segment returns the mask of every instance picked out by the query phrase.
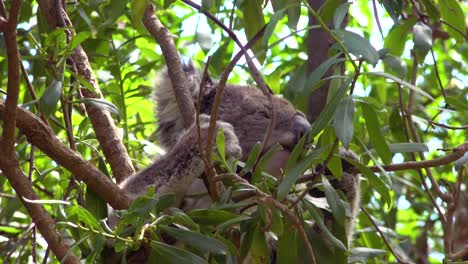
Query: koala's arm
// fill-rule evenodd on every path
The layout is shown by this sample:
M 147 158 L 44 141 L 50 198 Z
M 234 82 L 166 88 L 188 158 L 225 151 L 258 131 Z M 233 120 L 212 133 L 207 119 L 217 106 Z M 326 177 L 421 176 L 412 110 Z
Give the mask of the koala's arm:
M 199 151 L 198 144 L 198 135 L 196 126 L 192 125 L 188 130 L 183 132 L 176 144 L 168 151 L 166 155 L 154 161 L 153 164 L 136 174 L 131 176 L 119 185 L 123 189 L 132 200 L 145 193 L 150 186 L 154 186 L 157 194 L 163 194 L 171 192 L 175 193 L 177 198 L 177 206 L 179 205 L 185 193 L 195 179 L 201 176 L 204 171 L 205 165 Z M 217 129 L 222 129 L 225 135 L 225 141 L 226 155 L 239 158 L 241 154 L 241 149 L 237 138 L 231 125 L 223 122 L 217 121 Z M 202 145 L 206 143 L 207 132 L 209 123 L 209 117 L 203 114 L 200 118 L 200 124 Z

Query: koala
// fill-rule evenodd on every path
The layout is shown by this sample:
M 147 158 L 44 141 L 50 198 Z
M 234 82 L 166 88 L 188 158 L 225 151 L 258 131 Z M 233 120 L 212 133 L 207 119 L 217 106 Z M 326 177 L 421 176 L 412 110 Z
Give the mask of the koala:
M 212 202 L 208 194 L 202 197 L 192 198 L 186 197 L 193 193 L 208 193 L 200 177 L 204 171 L 204 164 L 198 148 L 198 138 L 195 124 L 184 130 L 182 116 L 178 109 L 171 81 L 166 71 L 159 75 L 159 82 L 154 94 L 156 105 L 157 132 L 158 142 L 169 151 L 166 155 L 156 160 L 150 166 L 121 183 L 120 187 L 133 199 L 146 192 L 148 187 L 154 186 L 157 193 L 175 192 L 177 199 L 177 206 L 185 210 L 209 207 Z M 269 99 L 258 89 L 252 86 L 245 86 L 227 84 L 225 88 L 218 112 L 217 129 L 221 129 L 225 136 L 226 155 L 245 160 L 256 143 L 263 141 L 265 133 L 270 122 L 272 110 L 276 112 L 276 123 L 266 147 L 278 144 L 282 146 L 282 150 L 275 153 L 265 168 L 266 172 L 276 177 L 280 177 L 290 154 L 295 146 L 311 127 L 304 114 L 296 110 L 290 102 L 283 98 L 273 96 L 271 104 Z M 206 142 L 206 138 L 209 119 L 217 89 L 217 83 L 210 78 L 206 80 L 202 98 L 198 99 L 201 80 L 200 74 L 191 63 L 184 65 L 184 70 L 189 83 L 190 93 L 194 102 L 200 102 L 200 125 L 202 142 Z M 341 180 L 332 181 L 333 186 L 342 190 L 351 205 L 351 217 L 347 225 L 347 234 L 350 242 L 355 219 L 359 206 L 359 176 L 344 172 Z M 355 154 L 342 150 L 339 154 L 346 158 L 356 159 Z M 310 191 L 311 196 L 324 197 L 323 193 Z

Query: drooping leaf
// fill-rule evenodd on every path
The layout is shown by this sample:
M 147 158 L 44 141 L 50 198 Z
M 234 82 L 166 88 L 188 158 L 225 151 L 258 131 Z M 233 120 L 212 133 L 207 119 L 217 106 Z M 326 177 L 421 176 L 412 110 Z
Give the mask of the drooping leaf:
M 433 22 L 435 22 L 439 21 L 440 17 L 440 13 L 436 6 L 435 5 L 433 0 L 421 0 L 425 8 L 427 13 Z
M 241 6 L 242 11 L 244 16 L 244 25 L 246 35 L 248 40 L 251 40 L 265 25 L 265 20 L 263 15 L 262 6 L 263 1 L 257 0 L 250 0 L 248 1 L 244 1 Z M 258 61 L 262 64 L 265 59 L 266 55 L 266 48 L 260 39 L 252 48 Z
M 89 104 L 108 111 L 111 113 L 115 114 L 120 121 L 120 113 L 118 109 L 115 105 L 108 101 L 104 99 L 92 98 L 82 98 L 74 101 L 72 102 L 75 103 L 80 103 Z
M 353 136 L 354 124 L 354 113 L 355 109 L 354 102 L 352 96 L 349 96 L 342 99 L 341 103 L 338 105 L 335 116 L 335 121 L 334 126 L 336 135 L 338 139 L 342 142 L 344 147 L 348 148 Z
M 383 2 L 382 2 L 384 7 L 394 22 L 394 24 L 397 24 L 400 15 L 403 7 L 403 2 L 400 0 L 383 0 Z
M 363 114 L 365 121 L 370 140 L 372 144 L 375 148 L 377 153 L 382 159 L 385 164 L 389 164 L 392 158 L 392 154 L 384 137 L 382 133 L 380 124 L 378 119 L 377 114 L 373 108 L 369 105 L 363 102 L 362 106 Z
M 289 8 L 287 10 L 288 22 L 288 26 L 293 29 L 295 30 L 297 27 L 298 22 L 301 14 L 301 0 L 289 0 L 288 3 Z
M 325 237 L 327 239 L 336 247 L 341 250 L 346 251 L 347 247 L 343 244 L 343 242 L 338 239 L 328 230 L 323 221 L 323 217 L 318 208 L 313 204 L 306 200 L 303 200 L 303 203 L 319 228 L 322 233 Z
M 220 254 L 224 255 L 228 254 L 229 250 L 225 244 L 216 239 L 193 231 L 176 228 L 171 227 L 167 226 L 161 226 L 165 233 L 166 233 L 180 241 L 203 252 L 209 252 L 215 254 Z
M 82 31 L 84 32 L 80 32 L 74 36 L 73 37 L 70 44 L 70 50 L 73 50 L 79 45 L 91 36 L 91 33 L 87 31 Z
M 275 12 L 275 13 L 270 19 L 266 27 L 265 32 L 263 36 L 263 46 L 268 46 L 268 44 L 269 40 L 272 35 L 277 24 L 280 19 L 283 18 L 284 14 L 284 10 L 282 10 Z
M 376 49 L 372 45 L 369 40 L 353 32 L 348 31 L 340 29 L 336 29 L 332 31 L 342 42 L 348 51 L 359 57 L 361 57 L 371 64 L 375 66 L 379 59 L 379 55 Z
M 289 191 L 298 178 L 302 175 L 307 168 L 309 168 L 314 159 L 316 159 L 326 148 L 320 148 L 315 150 L 298 163 L 295 167 L 287 171 L 285 176 L 278 187 L 277 196 L 278 200 L 283 200 L 289 192 Z
M 343 21 L 347 14 L 350 6 L 351 5 L 350 1 L 339 6 L 336 10 L 333 17 L 334 27 L 335 29 L 339 29 L 343 27 L 342 26 Z
M 336 191 L 327 179 L 326 177 L 322 176 L 322 183 L 326 197 L 334 218 L 337 223 L 341 226 L 344 226 L 346 218 L 346 210 L 344 205 L 337 192 Z
M 209 209 L 197 209 L 189 212 L 187 212 L 187 215 L 193 219 L 196 222 L 200 224 L 209 225 L 217 225 L 227 221 L 238 217 L 238 215 L 233 213 L 228 212 L 223 210 Z
M 285 225 L 291 230 L 286 230 L 282 235 L 278 237 L 278 245 L 276 259 L 276 263 L 281 264 L 288 264 L 295 263 L 297 259 L 298 247 L 298 240 L 297 231 L 290 223 Z
M 332 118 L 335 113 L 339 103 L 343 97 L 346 91 L 352 80 L 351 78 L 348 78 L 343 84 L 333 95 L 327 104 L 324 109 L 314 123 L 311 130 L 308 134 L 312 139 L 329 124 Z
M 333 17 L 335 13 L 335 10 L 344 2 L 340 0 L 326 0 L 322 5 L 320 8 L 318 13 L 323 21 L 323 22 L 327 23 Z
M 389 33 L 386 37 L 384 41 L 384 48 L 389 49 L 389 53 L 399 57 L 402 55 L 405 47 L 407 37 L 408 37 L 410 30 L 417 21 L 416 17 L 412 17 L 407 20 L 402 20 L 391 29 Z
M 41 112 L 42 112 L 47 115 L 53 114 L 55 112 L 57 105 L 62 93 L 62 88 L 63 84 L 61 79 L 60 77 L 58 78 L 54 78 L 50 84 L 47 87 L 44 93 L 39 100 Z
M 432 45 L 432 29 L 428 26 L 421 22 L 417 22 L 413 27 L 413 35 L 414 49 L 415 49 L 421 63 L 422 63 L 429 50 L 431 49 Z
M 466 20 L 466 15 L 461 7 L 459 2 L 455 0 L 443 0 L 445 1 L 440 0 L 439 3 L 441 16 L 442 20 L 451 26 L 444 25 L 444 27 L 453 38 L 455 38 L 458 43 L 462 43 L 465 39 L 466 33 L 466 25 L 465 18 Z
M 204 259 L 185 250 L 159 242 L 155 241 L 151 241 L 150 245 L 151 245 L 152 250 L 151 254 L 161 263 L 174 264 L 209 264 Z
M 384 64 L 386 71 L 396 75 L 398 77 L 402 79 L 405 79 L 408 71 L 406 63 L 400 58 L 396 56 L 389 54 L 387 54 L 383 59 Z

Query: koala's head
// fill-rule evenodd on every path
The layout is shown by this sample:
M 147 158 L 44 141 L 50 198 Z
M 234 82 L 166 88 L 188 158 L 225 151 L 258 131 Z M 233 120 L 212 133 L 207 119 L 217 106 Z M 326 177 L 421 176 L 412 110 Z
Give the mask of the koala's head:
M 271 106 L 269 99 L 257 88 L 248 86 L 227 85 L 225 89 L 221 105 L 219 111 L 219 119 L 233 125 L 241 146 L 244 160 L 246 159 L 254 145 L 258 142 L 262 142 L 272 117 Z M 276 123 L 268 142 L 268 148 L 277 143 L 283 147 L 283 150 L 276 153 L 266 167 L 266 171 L 276 176 L 280 175 L 280 169 L 284 168 L 290 153 L 301 137 L 310 129 L 310 125 L 302 113 L 296 110 L 290 102 L 282 98 L 277 97 L 273 97 L 273 107 L 276 114 Z M 214 96 L 215 87 L 207 87 L 202 108 L 207 110 L 211 108 L 212 99 Z

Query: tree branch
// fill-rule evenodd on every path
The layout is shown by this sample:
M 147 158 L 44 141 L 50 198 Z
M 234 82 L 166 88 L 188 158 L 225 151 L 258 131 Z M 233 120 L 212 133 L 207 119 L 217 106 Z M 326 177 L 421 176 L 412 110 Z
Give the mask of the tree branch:
M 121 182 L 127 177 L 135 173 L 131 160 L 125 147 L 122 142 L 119 132 L 109 112 L 93 105 L 89 104 L 85 104 L 86 110 L 94 129 L 97 138 L 102 148 L 104 155 L 109 163 L 113 174 L 117 182 Z M 82 88 L 83 96 L 89 98 L 101 98 L 103 97 L 89 62 L 87 55 L 80 45 L 74 51 L 70 57 L 75 65 L 78 72 L 83 77 L 92 85 L 95 92 Z M 43 15 L 45 16 L 51 29 L 53 29 L 57 26 L 69 26 L 71 29 L 71 23 L 67 15 L 66 10 L 58 10 L 59 5 L 55 5 L 54 0 L 38 0 L 39 6 Z
M 176 48 L 171 34 L 167 28 L 165 28 L 155 14 L 155 9 L 152 4 L 147 5 L 143 19 L 143 23 L 146 28 L 160 46 L 167 65 L 168 72 L 172 85 L 176 101 L 183 118 L 184 126 L 185 128 L 189 128 L 193 124 L 195 111 L 194 103 L 189 92 L 189 85 L 186 77 Z
M 108 203 L 115 209 L 126 209 L 130 205 L 130 201 L 126 194 L 110 179 L 98 169 L 78 154 L 63 144 L 56 136 L 49 126 L 45 125 L 41 119 L 25 109 L 21 107 L 17 109 L 16 125 L 26 136 L 29 142 L 37 147 L 41 150 L 48 156 L 62 166 L 77 176 L 77 178 L 83 181 L 104 200 Z M 6 116 L 5 103 L 0 99 L 0 119 L 5 120 Z
M 16 36 L 17 36 L 16 29 L 18 22 L 21 5 L 21 1 L 16 0 L 11 3 L 10 14 L 7 27 L 4 33 L 8 64 L 8 73 L 7 96 L 6 101 L 3 105 L 4 121 L 3 132 L 0 141 L 0 168 L 23 203 L 33 221 L 38 228 L 57 258 L 65 263 L 80 263 L 78 258 L 71 252 L 69 252 L 69 247 L 55 230 L 55 222 L 45 209 L 42 204 L 33 204 L 25 202 L 22 198 L 35 199 L 39 199 L 32 187 L 31 183 L 19 168 L 19 164 L 16 158 L 14 150 L 15 140 L 15 132 L 17 112 L 17 108 L 20 80 L 20 58 Z M 2 16 L 6 19 L 6 11 L 3 2 L 0 2 L 0 11 Z M 66 259 L 63 258 L 68 255 Z

